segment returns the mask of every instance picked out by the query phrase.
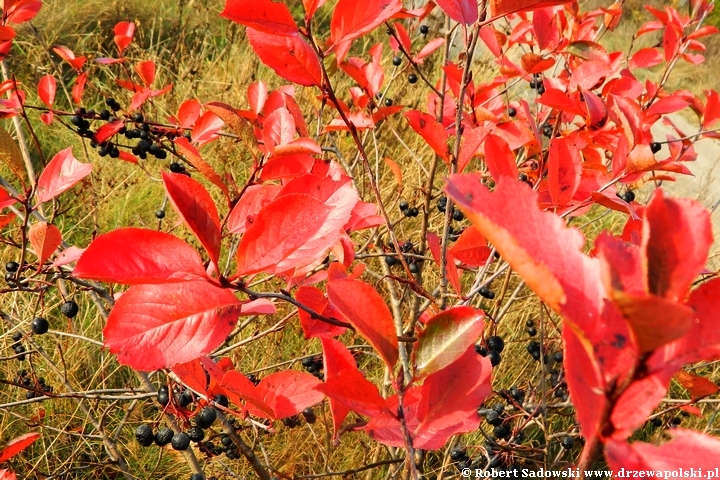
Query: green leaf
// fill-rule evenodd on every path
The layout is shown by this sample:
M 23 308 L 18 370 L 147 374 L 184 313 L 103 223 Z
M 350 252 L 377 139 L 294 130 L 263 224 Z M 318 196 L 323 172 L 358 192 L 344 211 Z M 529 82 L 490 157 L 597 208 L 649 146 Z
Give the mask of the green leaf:
M 426 327 L 420 334 L 414 352 L 415 379 L 424 377 L 440 370 L 451 364 L 467 351 L 468 347 L 473 344 L 483 331 L 484 311 L 469 307 L 454 307 L 435 316 L 427 322 Z

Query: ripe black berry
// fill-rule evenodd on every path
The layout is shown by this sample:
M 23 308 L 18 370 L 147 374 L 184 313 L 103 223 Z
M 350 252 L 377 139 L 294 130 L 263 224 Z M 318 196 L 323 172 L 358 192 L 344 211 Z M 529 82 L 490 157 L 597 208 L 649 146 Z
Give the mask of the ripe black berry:
M 159 388 L 158 393 L 157 399 L 158 403 L 164 406 L 168 405 L 169 401 L 170 401 L 169 396 L 169 391 L 167 386 L 165 385 L 164 385 Z
M 22 339 L 23 336 L 21 332 L 15 332 L 12 337 L 13 341 L 18 342 Z M 24 374 L 20 376 L 25 376 Z
M 505 406 L 501 403 L 497 403 L 492 406 L 492 409 L 498 413 L 498 414 L 502 414 L 504 411 Z
M 504 349 L 505 344 L 503 339 L 499 336 L 492 336 L 487 339 L 487 345 L 489 350 L 494 351 L 501 353 Z
M 7 272 L 16 272 L 19 268 L 20 267 L 19 263 L 18 263 L 14 261 L 11 261 L 6 263 L 5 268 Z
M 141 123 L 144 121 L 144 117 L 143 114 L 138 112 L 139 113 L 134 113 L 131 118 L 136 123 Z
M 485 298 L 491 300 L 495 298 L 495 296 L 494 292 L 490 291 L 488 287 L 484 286 L 479 289 L 479 294 Z
M 180 393 L 180 394 L 176 396 L 176 400 L 179 405 L 184 408 L 191 404 L 194 400 L 193 395 L 189 390 L 185 390 Z
M 526 325 L 529 329 L 529 327 L 534 327 L 535 323 L 533 319 L 529 319 L 526 321 Z
M 147 424 L 142 424 L 137 427 L 135 434 L 136 439 L 140 445 L 145 447 L 150 446 L 154 442 L 154 438 L 153 431 L 151 426 Z
M 633 191 L 629 190 L 628 190 L 621 197 L 625 202 L 630 203 L 635 200 L 635 195 Z
M 425 35 L 429 33 L 429 27 L 426 25 L 421 25 L 420 28 L 420 33 L 424 35 Z
M 488 348 L 483 345 L 475 345 L 475 352 L 484 357 L 487 356 L 488 352 Z
M 418 78 L 416 74 L 412 73 L 408 75 L 408 82 L 411 84 L 415 84 L 418 80 Z
M 515 117 L 517 113 L 516 109 L 513 107 L 509 107 L 508 110 L 508 116 L 511 117 Z
M 535 327 L 529 327 L 527 330 L 529 336 L 533 337 L 537 335 L 537 331 Z
M 419 209 L 416 207 L 411 207 L 409 210 L 409 217 L 417 217 L 419 214 Z
M 486 414 L 485 418 L 487 423 L 490 425 L 494 426 L 499 425 L 502 421 L 499 414 L 495 411 L 493 410 L 489 410 Z
M 460 461 L 464 460 L 468 458 L 466 450 L 464 447 L 457 447 L 450 452 L 450 458 L 454 461 Z
M 197 473 L 193 473 L 190 478 L 190 480 L 205 480 L 205 476 L 203 474 Z
M 547 137 L 551 137 L 553 133 L 553 130 L 551 126 L 545 126 L 542 130 L 542 134 Z
M 312 408 L 308 407 L 308 408 L 304 409 L 302 413 L 303 416 L 308 424 L 314 424 L 316 420 L 316 416 Z
M 652 153 L 656 153 L 660 151 L 662 147 L 660 143 L 656 142 L 652 142 L 650 145 L 650 146 Z
M 390 98 L 385 98 L 384 103 L 385 106 L 389 107 L 393 105 L 393 100 Z
M 294 417 L 286 417 L 288 418 L 283 418 L 281 421 L 286 427 L 291 429 L 296 427 L 298 426 L 298 422 L 296 418 Z
M 531 89 L 535 89 L 537 86 L 537 81 L 533 78 L 534 79 L 529 82 L 529 86 Z
M 181 164 L 177 162 L 174 162 L 170 164 L 170 171 L 174 173 L 182 173 L 185 171 L 185 167 Z M 149 145 L 148 148 L 149 150 Z
M 553 354 L 553 358 L 555 362 L 560 363 L 564 362 L 563 361 L 563 353 L 559 351 Z
M 537 87 L 537 92 L 540 96 L 541 95 L 545 93 L 545 89 L 544 84 L 540 83 Z
M 440 212 L 445 212 L 447 205 L 447 197 L 443 197 L 445 196 L 441 197 L 440 197 L 438 201 L 437 207 Z
M 564 436 L 561 442 L 562 447 L 568 450 L 572 449 L 574 445 L 574 441 L 573 437 L 568 436 Z
M 385 261 L 385 263 L 389 266 L 393 266 L 397 264 L 398 263 L 398 259 L 394 256 L 389 255 L 384 257 Z
M 192 427 L 186 432 L 191 441 L 195 442 L 199 442 L 203 440 L 205 436 L 203 429 L 197 426 L 193 426 L 195 427 Z
M 41 335 L 47 333 L 49 327 L 49 323 L 45 318 L 41 317 L 35 317 L 31 323 L 31 328 L 34 334 Z
M 418 264 L 416 263 L 409 263 L 408 267 L 410 272 L 413 273 L 418 273 L 420 269 Z
M 229 402 L 228 397 L 222 394 L 219 394 L 214 397 L 214 401 L 216 404 L 226 408 L 229 406 Z
M 411 214 L 411 212 L 409 208 L 401 211 L 404 216 L 409 218 L 409 217 L 413 216 Z
M 73 318 L 78 314 L 79 310 L 78 304 L 74 300 L 70 300 L 62 304 L 60 308 L 61 313 L 68 318 Z
M 399 205 L 398 205 L 401 211 L 409 209 L 409 204 L 408 202 L 403 200 L 399 202 Z
M 182 432 L 174 434 L 171 440 L 171 444 L 173 449 L 183 451 L 181 450 L 186 450 L 189 446 L 191 440 L 187 433 Z
M 399 56 L 394 56 L 392 60 L 392 64 L 395 66 L 399 66 L 402 62 L 402 58 Z
M 106 121 L 110 119 L 111 115 L 110 111 L 106 109 L 104 109 L 99 114 L 101 119 Z
M 487 356 L 490 360 L 492 366 L 497 366 L 501 361 L 501 357 L 499 353 L 495 351 L 489 351 Z
M 213 424 L 217 417 L 217 413 L 215 409 L 211 407 L 204 407 L 197 416 L 196 422 L 198 427 L 205 429 L 209 428 Z
M 160 209 L 155 212 L 155 214 L 156 218 L 161 219 L 163 219 L 165 216 L 165 210 L 161 209 Z
M 457 221 L 461 221 L 464 219 L 464 215 L 461 210 L 457 209 L 453 209 L 453 211 L 452 218 Z
M 161 427 L 156 433 L 154 439 L 155 443 L 159 446 L 164 446 L 170 443 L 174 435 L 173 430 L 167 427 Z
M 82 117 L 78 115 L 73 115 L 72 117 L 71 115 L 70 121 L 72 124 L 78 127 L 82 126 L 84 121 Z

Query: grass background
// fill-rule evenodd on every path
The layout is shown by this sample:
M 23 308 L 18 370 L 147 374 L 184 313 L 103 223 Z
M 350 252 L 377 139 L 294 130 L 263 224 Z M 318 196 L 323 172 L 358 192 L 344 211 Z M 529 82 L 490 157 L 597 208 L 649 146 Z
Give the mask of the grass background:
M 223 4 L 218 0 L 158 0 L 151 2 L 136 0 L 48 0 L 33 24 L 21 26 L 8 66 L 27 91 L 29 103 L 39 104 L 33 93 L 38 79 L 51 72 L 65 84 L 58 88 L 56 108 L 71 109 L 68 93 L 76 75 L 51 52 L 52 45 L 64 45 L 89 58 L 115 55 L 111 29 L 119 20 L 132 20 L 137 26 L 135 40 L 125 54 L 131 61 L 153 59 L 158 67 L 156 86 L 174 83 L 173 92 L 156 100 L 145 112 L 148 118 L 163 120 L 185 100 L 220 101 L 245 109 L 247 85 L 261 79 L 272 89 L 284 84 L 258 61 L 245 43 L 242 28 L 218 17 Z M 63 126 L 42 127 L 35 112 L 30 114 L 43 154 L 33 151 L 36 171 L 59 150 L 72 144 L 77 159 L 94 164 L 91 178 L 64 195 L 55 206 L 55 222 L 68 243 L 84 246 L 93 235 L 123 226 L 158 227 L 154 212 L 164 204 L 159 174 L 169 161 L 148 160 L 144 170 L 114 159 L 100 157 Z M 31 361 L 0 360 L 0 377 L 11 381 L 22 367 L 62 392 L 64 381 L 78 391 L 115 388 L 141 388 L 137 379 L 102 348 L 81 338 L 62 336 L 62 331 L 101 342 L 103 321 L 85 293 L 71 290 L 66 293 L 80 304 L 80 314 L 70 322 L 59 314 L 60 294 L 50 292 L 41 299 L 20 293 L 2 294 L 0 308 L 15 320 L 14 327 L 4 322 L 0 339 L 0 357 L 11 353 L 12 336 L 16 331 L 27 332 L 33 316 L 45 315 L 56 333 L 34 339 L 48 354 L 48 360 L 34 354 Z M 0 418 L 0 444 L 32 429 L 44 432 L 36 443 L 9 463 L 21 478 L 116 478 L 117 472 L 104 451 L 97 432 L 73 400 L 57 399 L 3 409 Z M 284 473 L 301 475 L 345 470 L 390 457 L 394 452 L 359 433 L 346 434 L 338 446 L 331 444 L 327 408 L 317 408 L 319 422 L 289 430 L 276 421 L 277 434 L 265 435 L 248 428 L 242 436 Z M 419 204 L 431 151 L 398 115 L 366 135 L 365 141 L 377 162 L 382 194 L 394 218 L 401 220 L 396 205 L 401 198 Z M 190 478 L 182 457 L 170 448 L 140 448 L 133 438 L 134 427 L 143 422 L 162 423 L 159 408 L 152 400 L 133 402 L 89 401 L 88 406 L 102 422 L 103 431 L 115 436 L 120 450 L 137 478 L 169 479 Z M 528 340 L 524 321 L 539 318 L 540 304 L 525 290 L 495 332 L 508 342 L 501 365 L 494 371 L 496 391 L 516 385 L 526 391 L 526 403 L 555 403 L 551 394 L 538 389 L 539 379 L 548 377 L 524 350 Z M 321 351 L 318 341 L 305 342 L 295 317 L 277 332 L 227 353 L 239 370 L 263 375 L 275 371 L 273 364 L 293 362 L 281 368 L 300 368 L 297 358 Z M 514 451 L 515 460 L 528 466 L 559 465 L 576 457 L 579 447 L 565 453 L 557 440 L 575 428 L 569 407 L 548 407 L 549 414 L 533 421 L 522 447 Z M 717 86 L 719 38 L 710 38 L 706 63 L 698 67 L 680 64 L 672 76 L 670 87 L 700 92 Z M 222 139 L 202 151 L 219 172 L 233 175 L 239 184 L 245 180 L 253 156 L 243 146 Z M 397 104 L 421 109 L 428 89 L 404 82 L 406 71 L 392 67 L 385 49 L 386 93 Z M 91 67 L 93 87 L 85 92 L 85 107 L 101 110 L 104 94 L 113 96 L 126 106 L 131 96 L 114 85 L 116 69 Z M 608 49 L 626 49 L 632 33 L 649 16 L 641 7 L 646 1 L 627 0 L 625 19 L 617 30 L 602 37 Z M 618 232 L 625 218 L 597 208 L 573 222 L 592 240 L 603 228 Z M 200 456 L 206 474 L 226 478 L 252 478 L 245 460 Z M 271 327 L 292 310 L 282 305 L 276 317 L 262 317 L 237 333 L 231 342 L 248 338 Z M 344 134 L 327 136 L 336 145 L 356 178 L 362 178 L 353 145 Z M 297 98 L 314 132 L 319 104 L 314 91 L 297 87 Z M 482 454 L 488 427 L 483 425 L 484 432 L 469 434 L 452 442 L 468 446 L 468 453 L 475 458 Z M 560 350 L 558 319 L 544 316 L 542 332 L 550 352 Z M 715 431 L 715 404 L 703 404 L 703 418 L 683 418 L 684 424 Z M 398 238 L 418 242 L 419 223 L 404 219 L 397 227 Z M 376 357 L 361 355 L 361 366 L 379 385 L 384 378 Z M 3 382 L 0 386 L 0 404 L 25 399 L 25 391 Z M 389 156 L 403 167 L 404 187 L 401 192 L 381 159 Z M 444 451 L 428 453 L 428 476 L 436 475 L 448 461 Z M 193 242 L 170 209 L 162 228 Z M 382 289 L 380 261 L 370 258 L 367 279 Z M 380 479 L 397 473 L 395 467 L 385 467 L 353 476 Z M 663 429 L 644 428 L 635 435 L 640 439 L 659 439 Z M 357 44 L 358 52 L 384 37 L 380 30 Z M 0 245 L 0 261 L 16 260 L 16 249 Z M 350 81 L 335 74 L 336 91 L 345 97 Z M 329 23 L 327 6 L 317 14 L 318 32 Z M 493 72 L 480 60 L 475 79 Z M 688 395 L 674 384 L 669 395 L 677 400 Z M 698 371 L 717 380 L 717 369 L 711 365 Z M 442 29 L 438 19 L 430 19 L 431 37 Z M 288 2 L 298 18 L 302 16 L 301 1 Z M 426 284 L 436 285 L 433 270 L 425 268 Z M 431 220 L 432 230 L 441 226 L 441 215 L 436 211 Z M 18 238 L 16 226 L 3 230 L 5 238 Z M 359 245 L 371 239 L 372 232 L 362 232 L 356 239 Z M 670 411 L 659 416 L 667 423 L 678 412 Z M 517 277 L 508 278 L 508 293 L 517 285 Z M 363 343 L 346 333 L 345 344 Z M 720 25 L 720 14 L 716 12 L 708 20 Z M 642 42 L 650 45 L 658 39 L 649 34 Z M 426 62 L 426 72 L 437 66 L 437 60 Z M 586 8 L 611 2 L 582 2 Z M 360 182 L 359 189 L 369 199 L 368 187 Z M 162 374 L 152 378 L 157 386 L 164 381 Z M 435 186 L 440 187 L 445 172 L 441 171 Z M 488 406 L 499 401 L 496 395 L 487 400 Z M 658 68 L 647 73 L 659 79 Z M 10 132 L 11 124 L 6 120 L 1 123 Z M 493 310 L 492 301 L 481 306 Z M 9 174 L 0 166 L 4 179 Z

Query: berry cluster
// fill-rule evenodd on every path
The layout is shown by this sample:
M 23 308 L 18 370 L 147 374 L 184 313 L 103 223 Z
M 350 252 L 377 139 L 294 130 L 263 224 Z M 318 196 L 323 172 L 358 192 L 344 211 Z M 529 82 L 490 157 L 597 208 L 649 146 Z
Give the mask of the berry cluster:
M 46 381 L 44 377 L 38 377 L 34 379 L 29 376 L 27 371 L 23 369 L 18 372 L 16 380 L 16 383 L 28 389 L 26 395 L 26 399 L 30 399 L 42 396 L 45 394 L 53 392 L 53 387 L 46 384 Z
M 404 201 L 399 202 L 399 207 L 401 211 L 404 216 L 409 218 L 416 217 L 419 215 L 419 209 L 416 207 L 410 207 L 408 202 L 403 200 Z
M 324 367 L 323 358 L 320 354 L 320 356 L 308 357 L 302 359 L 301 363 L 305 370 L 320 380 L 324 379 L 323 369 Z
M 199 443 L 203 441 L 205 437 L 205 430 L 209 429 L 215 421 L 217 417 L 217 411 L 212 407 L 203 407 L 195 418 L 195 425 L 182 432 L 175 432 L 171 429 L 167 427 L 161 427 L 155 432 L 150 424 L 142 424 L 138 426 L 135 433 L 136 439 L 141 446 L 149 448 L 153 443 L 161 447 L 170 444 L 174 450 L 182 451 L 188 449 L 191 442 Z
M 24 361 L 26 357 L 25 353 L 27 348 L 21 343 L 23 337 L 22 333 L 16 332 L 12 337 L 14 342 L 11 346 L 12 350 L 17 356 L 16 358 L 20 361 Z
M 6 263 L 5 267 L 6 271 L 4 278 L 8 286 L 13 289 L 17 288 L 21 286 L 24 287 L 28 285 L 28 280 L 21 276 L 20 266 L 19 262 L 11 261 Z M 24 265 L 27 267 L 27 264 Z
M 424 261 L 422 257 L 416 256 L 420 254 L 415 248 L 411 241 L 406 241 L 400 245 L 403 253 L 408 255 L 404 255 L 404 259 L 408 266 L 410 272 L 415 273 L 419 272 Z M 385 263 L 391 267 L 401 262 L 396 255 L 387 255 L 385 258 Z
M 496 336 L 491 336 L 486 339 L 484 344 L 479 344 L 475 346 L 475 349 L 478 354 L 484 357 L 488 357 L 490 360 L 492 365 L 495 366 L 501 362 L 501 358 L 500 353 L 505 349 L 505 343 L 502 337 L 495 335 Z
M 301 424 L 300 415 L 294 415 L 294 416 L 283 418 L 281 421 L 284 426 L 291 429 L 295 428 Z M 305 421 L 309 424 L 313 424 L 316 422 L 317 418 L 312 408 L 308 407 L 301 413 Z
M 542 95 L 545 91 L 545 89 L 543 81 L 540 75 L 541 74 L 533 74 L 533 79 L 529 81 L 529 86 L 531 89 L 535 89 L 537 91 L 538 95 Z
M 451 218 L 456 221 L 461 221 L 465 219 L 464 215 L 462 211 L 453 206 L 453 210 L 452 213 Z M 440 212 L 446 212 L 447 206 L 447 197 L 441 196 L 438 200 L 437 207 Z
M 527 332 L 530 337 L 535 337 L 538 333 L 536 328 L 535 327 L 535 323 L 533 319 L 527 319 L 526 324 Z

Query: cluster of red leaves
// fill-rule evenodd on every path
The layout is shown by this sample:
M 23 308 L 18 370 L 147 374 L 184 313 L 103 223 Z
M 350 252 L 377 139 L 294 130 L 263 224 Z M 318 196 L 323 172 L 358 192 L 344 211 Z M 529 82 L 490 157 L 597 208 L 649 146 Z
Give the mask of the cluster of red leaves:
M 500 74 L 487 83 L 475 83 L 459 62 L 442 66 L 447 82 L 438 82 L 427 97 L 427 108 L 404 113 L 409 125 L 456 173 L 478 167 L 483 173 L 452 176 L 446 190 L 474 224 L 445 255 L 448 280 L 462 297 L 458 264 L 481 267 L 490 255 L 488 240 L 534 292 L 564 319 L 563 335 L 568 384 L 586 442 L 581 465 L 601 443 L 612 468 L 641 469 L 688 466 L 699 456 L 717 458 L 720 442 L 698 433 L 677 430 L 673 441 L 658 448 L 626 441 L 665 395 L 671 378 L 689 363 L 720 357 L 720 337 L 713 312 L 720 285 L 715 279 L 690 290 L 706 260 L 711 237 L 708 213 L 694 202 L 667 199 L 658 190 L 645 208 L 617 198 L 614 184 L 671 178 L 668 173 L 688 173 L 682 162 L 695 159 L 691 141 L 668 136 L 670 157 L 658 160 L 652 152 L 650 127 L 667 114 L 689 107 L 697 111 L 703 131 L 697 138 L 718 136 L 710 130 L 720 117 L 718 92 L 706 92 L 704 100 L 686 91 L 667 93 L 663 84 L 638 80 L 632 70 L 683 61 L 701 62 L 699 38 L 716 31 L 710 27 L 696 28 L 711 6 L 704 0 L 694 1 L 691 17 L 672 9 L 647 9 L 656 17 L 637 33 L 663 32 L 662 46 L 639 50 L 629 60 L 597 43 L 599 17 L 607 30 L 618 24 L 620 5 L 582 14 L 569 1 L 490 0 L 482 18 L 476 1 L 438 0 L 438 7 L 461 26 L 467 42 L 472 28 L 495 58 Z M 218 103 L 185 102 L 169 121 L 179 129 L 192 129 L 191 140 L 178 136 L 173 145 L 201 175 L 221 190 L 230 209 L 225 222 L 206 187 L 182 173 L 161 175 L 171 206 L 204 248 L 207 262 L 191 246 L 171 234 L 129 227 L 101 235 L 83 252 L 77 250 L 54 262 L 54 266 L 79 260 L 73 274 L 79 278 L 131 285 L 117 300 L 104 331 L 106 346 L 125 364 L 140 370 L 171 368 L 191 388 L 207 395 L 224 393 L 244 412 L 270 419 L 289 417 L 328 397 L 336 433 L 350 410 L 369 417 L 366 432 L 385 445 L 440 449 L 451 435 L 478 429 L 476 410 L 490 392 L 490 362 L 471 347 L 482 332 L 483 311 L 458 306 L 424 318 L 412 351 L 410 379 L 392 378 L 395 393 L 385 399 L 360 370 L 346 346 L 334 339 L 350 326 L 375 349 L 389 370 L 394 372 L 399 358 L 398 328 L 381 294 L 359 278 L 363 267 L 347 272 L 355 258 L 351 232 L 385 224 L 375 205 L 362 202 L 347 173 L 337 163 L 320 160 L 321 146 L 309 134 L 292 86 L 270 92 L 261 81 L 248 87 L 249 111 Z M 305 26 L 299 28 L 286 5 L 268 0 L 227 0 L 222 16 L 247 27 L 247 39 L 261 61 L 291 83 L 318 88 L 322 99 L 339 113 L 323 131 L 369 129 L 403 107 L 377 107 L 375 97 L 384 85 L 383 43 L 371 47 L 368 59 L 348 56 L 353 41 L 394 19 L 389 46 L 419 63 L 444 43 L 434 40 L 414 54 L 411 40 L 401 20 L 424 18 L 433 7 L 406 11 L 399 0 L 339 0 L 332 13 L 329 38 L 311 36 L 311 19 L 324 0 L 303 0 Z M 305 309 L 297 310 L 305 335 L 323 341 L 325 382 L 300 372 L 277 372 L 254 385 L 227 360 L 216 364 L 204 356 L 223 342 L 240 316 L 275 313 L 275 305 L 267 299 L 239 300 L 235 294 L 257 275 L 272 275 L 285 280 Z M 199 148 L 214 139 L 224 126 L 259 154 L 251 166 L 253 182 L 240 189 L 203 160 Z M 602 234 L 591 257 L 581 252 L 585 240 L 580 232 L 566 227 L 561 217 L 581 214 L 596 203 L 631 215 L 622 238 Z M 87 176 L 91 170 L 64 149 L 49 164 L 37 183 L 36 202 L 48 202 Z M 119 79 L 118 84 L 134 93 L 128 112 L 170 89 L 153 90 L 156 67 L 152 61 L 134 64 L 141 83 Z M 29 235 L 41 269 L 62 242 L 59 230 L 50 224 L 37 223 Z M 352 107 L 334 96 L 322 60 L 329 54 L 357 85 L 349 89 Z M 512 116 L 502 94 L 509 83 L 527 78 L 541 85 L 533 113 L 527 101 L 511 102 Z M 80 105 L 88 74 L 85 60 L 63 46 L 54 49 L 78 74 L 72 97 Z M 220 270 L 224 238 L 238 236 L 234 276 Z M 37 2 L 22 1 L 4 5 L 3 22 L 25 19 Z M 119 56 L 131 44 L 135 25 L 121 21 L 114 30 Z M 55 79 L 45 76 L 38 85 L 39 98 L 50 108 L 54 101 Z M 99 129 L 95 141 L 111 139 L 123 125 L 117 121 Z M 428 246 L 437 263 L 442 263 L 441 239 L 429 232 Z M 517 13 L 509 34 L 496 28 L 493 19 Z M 510 49 L 525 45 L 539 47 L 514 62 Z M 24 200 L 1 192 L 0 207 Z M 17 104 L 3 104 L 5 115 L 17 114 Z M 561 65 L 555 78 L 541 75 L 555 65 Z M 126 62 L 125 58 L 95 60 L 104 65 Z M 331 251 L 338 262 L 322 265 Z M 697 380 L 684 373 L 685 386 Z M 0 37 L 13 37 L 4 25 Z M 693 445 L 696 456 L 684 454 Z M 51 111 L 42 120 L 52 123 Z

